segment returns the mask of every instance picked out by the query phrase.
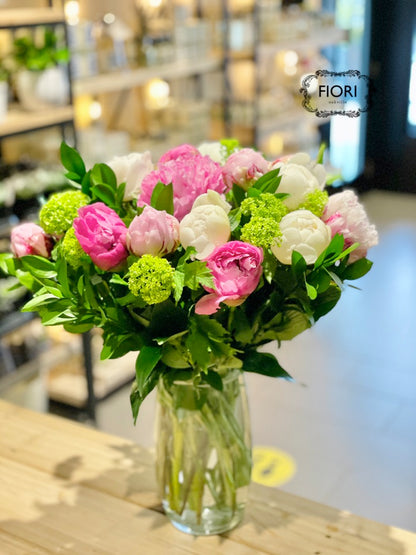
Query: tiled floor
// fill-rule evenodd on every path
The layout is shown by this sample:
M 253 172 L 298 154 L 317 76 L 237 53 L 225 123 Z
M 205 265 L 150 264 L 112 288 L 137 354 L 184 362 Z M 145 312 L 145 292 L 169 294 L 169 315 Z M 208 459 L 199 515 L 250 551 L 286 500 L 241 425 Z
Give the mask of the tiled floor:
M 375 267 L 360 283 L 361 291 L 347 288 L 338 306 L 312 329 L 282 346 L 279 353 L 279 361 L 295 378 L 294 384 L 251 374 L 247 376 L 254 445 L 275 446 L 293 456 L 297 465 L 297 473 L 282 489 L 374 519 L 416 531 L 416 335 L 415 331 L 416 297 L 416 196 L 372 192 L 363 198 L 371 219 L 377 225 L 380 235 L 380 245 L 369 254 Z M 127 387 L 98 406 L 98 424 L 101 429 L 131 438 L 146 446 L 153 446 L 154 394 L 144 403 L 136 428 L 132 426 Z

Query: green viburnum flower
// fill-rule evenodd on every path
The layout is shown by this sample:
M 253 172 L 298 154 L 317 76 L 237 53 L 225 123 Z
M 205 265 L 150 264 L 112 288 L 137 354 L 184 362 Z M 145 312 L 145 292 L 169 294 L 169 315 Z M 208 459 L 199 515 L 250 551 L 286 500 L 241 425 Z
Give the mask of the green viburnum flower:
M 66 233 L 62 241 L 61 247 L 61 251 L 65 260 L 72 268 L 76 270 L 81 266 L 82 262 L 82 257 L 85 256 L 85 253 L 76 237 L 73 226 Z
M 297 209 L 304 209 L 308 210 L 318 217 L 321 217 L 329 197 L 327 191 L 322 191 L 317 189 L 310 193 L 306 195 L 305 202 L 300 205 Z
M 88 204 L 90 201 L 89 197 L 80 191 L 66 191 L 53 194 L 42 208 L 39 216 L 40 220 L 40 224 L 45 231 L 52 235 L 61 235 L 71 227 L 74 219 L 77 217 L 79 208 Z
M 251 197 L 244 199 L 241 204 L 241 208 L 243 215 L 256 217 L 273 219 L 278 223 L 288 212 L 288 210 L 281 200 L 276 198 L 272 193 L 263 193 L 258 197 Z
M 145 254 L 136 262 L 130 266 L 128 284 L 130 290 L 134 295 L 142 297 L 144 301 L 150 304 L 156 304 L 165 301 L 169 296 L 173 288 L 173 282 L 174 270 L 166 259 L 157 257 L 149 254 Z
M 273 242 L 274 243 L 281 238 L 282 235 L 279 224 L 275 219 L 268 217 L 260 217 L 256 215 L 248 223 L 243 226 L 241 236 L 241 240 L 258 247 L 269 248 Z

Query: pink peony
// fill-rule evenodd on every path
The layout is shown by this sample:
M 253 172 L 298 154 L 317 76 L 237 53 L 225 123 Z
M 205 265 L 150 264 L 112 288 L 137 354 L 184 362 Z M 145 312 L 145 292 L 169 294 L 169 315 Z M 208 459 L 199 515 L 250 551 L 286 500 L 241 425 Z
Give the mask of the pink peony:
M 53 245 L 53 241 L 51 237 L 45 233 L 41 227 L 32 223 L 25 223 L 19 225 L 12 230 L 11 235 L 11 249 L 14 255 L 18 258 L 28 255 L 38 255 L 47 258 L 49 258 Z
M 128 250 L 132 253 L 138 256 L 149 254 L 156 256 L 163 256 L 176 250 L 179 244 L 179 223 L 177 219 L 165 211 L 159 211 L 147 205 L 140 216 L 136 216 L 131 223 L 127 231 L 126 242 Z
M 331 229 L 332 237 L 336 234 L 342 234 L 345 240 L 344 248 L 347 248 L 357 241 L 359 245 L 350 255 L 349 260 L 350 264 L 367 255 L 367 250 L 378 243 L 378 234 L 374 225 L 370 224 L 366 213 L 363 207 L 358 201 L 356 194 L 350 190 L 332 195 L 329 199 L 323 214 L 322 219 Z
M 206 258 L 207 266 L 210 270 L 214 279 L 215 289 L 205 289 L 211 293 L 203 297 L 196 303 L 195 312 L 199 314 L 213 314 L 218 310 L 221 301 L 230 306 L 237 306 L 243 303 L 247 296 L 255 290 L 259 282 L 262 272 L 263 253 L 262 249 L 240 241 L 232 241 L 218 247 Z
M 173 160 L 186 159 L 195 156 L 199 156 L 200 154 L 197 148 L 189 144 L 183 144 L 168 151 L 163 155 L 161 157 L 159 161 L 159 165 Z
M 227 160 L 223 168 L 223 174 L 224 180 L 228 188 L 231 189 L 234 183 L 246 189 L 257 179 L 269 171 L 269 162 L 265 160 L 261 154 L 249 148 L 245 148 L 232 154 Z
M 73 223 L 75 234 L 82 248 L 91 258 L 95 265 L 104 270 L 109 270 L 115 268 L 127 258 L 128 253 L 126 249 L 126 238 L 127 228 L 116 212 L 103 203 L 99 202 L 87 206 L 81 207 L 78 211 L 78 216 Z
M 180 221 L 185 215 L 189 213 L 196 198 L 210 189 L 223 193 L 226 189 L 222 176 L 221 167 L 207 156 L 202 156 L 198 155 L 186 159 L 181 158 L 164 163 L 159 165 L 158 169 L 152 172 L 143 179 L 142 186 L 142 191 L 138 200 L 138 205 L 142 206 L 150 203 L 152 193 L 154 188 L 159 181 L 166 185 L 172 182 L 174 195 L 174 215 Z

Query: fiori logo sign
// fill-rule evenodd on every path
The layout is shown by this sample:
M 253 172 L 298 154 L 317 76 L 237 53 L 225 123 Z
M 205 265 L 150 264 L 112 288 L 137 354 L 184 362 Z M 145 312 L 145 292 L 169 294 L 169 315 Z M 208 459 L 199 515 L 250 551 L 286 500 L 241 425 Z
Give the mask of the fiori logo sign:
M 350 70 L 343 72 L 334 72 L 326 70 L 318 70 L 313 74 L 306 75 L 302 80 L 302 86 L 299 91 L 303 96 L 302 106 L 307 110 L 314 113 L 318 117 L 328 117 L 332 115 L 344 115 L 348 117 L 358 117 L 361 113 L 365 112 L 369 109 L 370 93 L 371 85 L 369 77 L 361 74 L 359 70 Z

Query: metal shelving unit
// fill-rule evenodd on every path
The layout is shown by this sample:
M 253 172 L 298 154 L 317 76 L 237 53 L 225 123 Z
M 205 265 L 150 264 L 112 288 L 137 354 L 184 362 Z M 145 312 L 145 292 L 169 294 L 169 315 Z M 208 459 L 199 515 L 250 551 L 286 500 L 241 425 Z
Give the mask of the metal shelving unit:
M 52 127 L 60 127 L 63 139 L 66 139 L 66 132 L 68 125 L 72 130 L 73 142 L 76 143 L 73 106 L 72 86 L 70 64 L 68 64 L 69 98 L 69 106 L 52 107 L 48 110 L 32 112 L 23 111 L 17 107 L 11 109 L 6 118 L 0 125 L 0 140 L 13 136 L 42 130 Z M 0 29 L 13 32 L 19 28 L 32 28 L 40 26 L 55 26 L 60 25 L 64 26 L 66 42 L 68 42 L 66 23 L 63 11 L 50 6 L 45 8 L 27 9 L 0 9 Z M 93 371 L 91 351 L 91 343 L 89 334 L 85 334 L 81 337 L 88 391 L 88 397 L 85 410 L 91 420 L 95 422 L 95 399 L 93 387 Z M 37 315 L 30 313 L 13 313 L 2 319 L 0 326 L 0 342 L 3 337 L 34 319 Z M 15 370 L 15 375 L 7 375 L 8 383 L 29 377 L 36 371 L 36 365 L 26 364 L 21 370 Z

